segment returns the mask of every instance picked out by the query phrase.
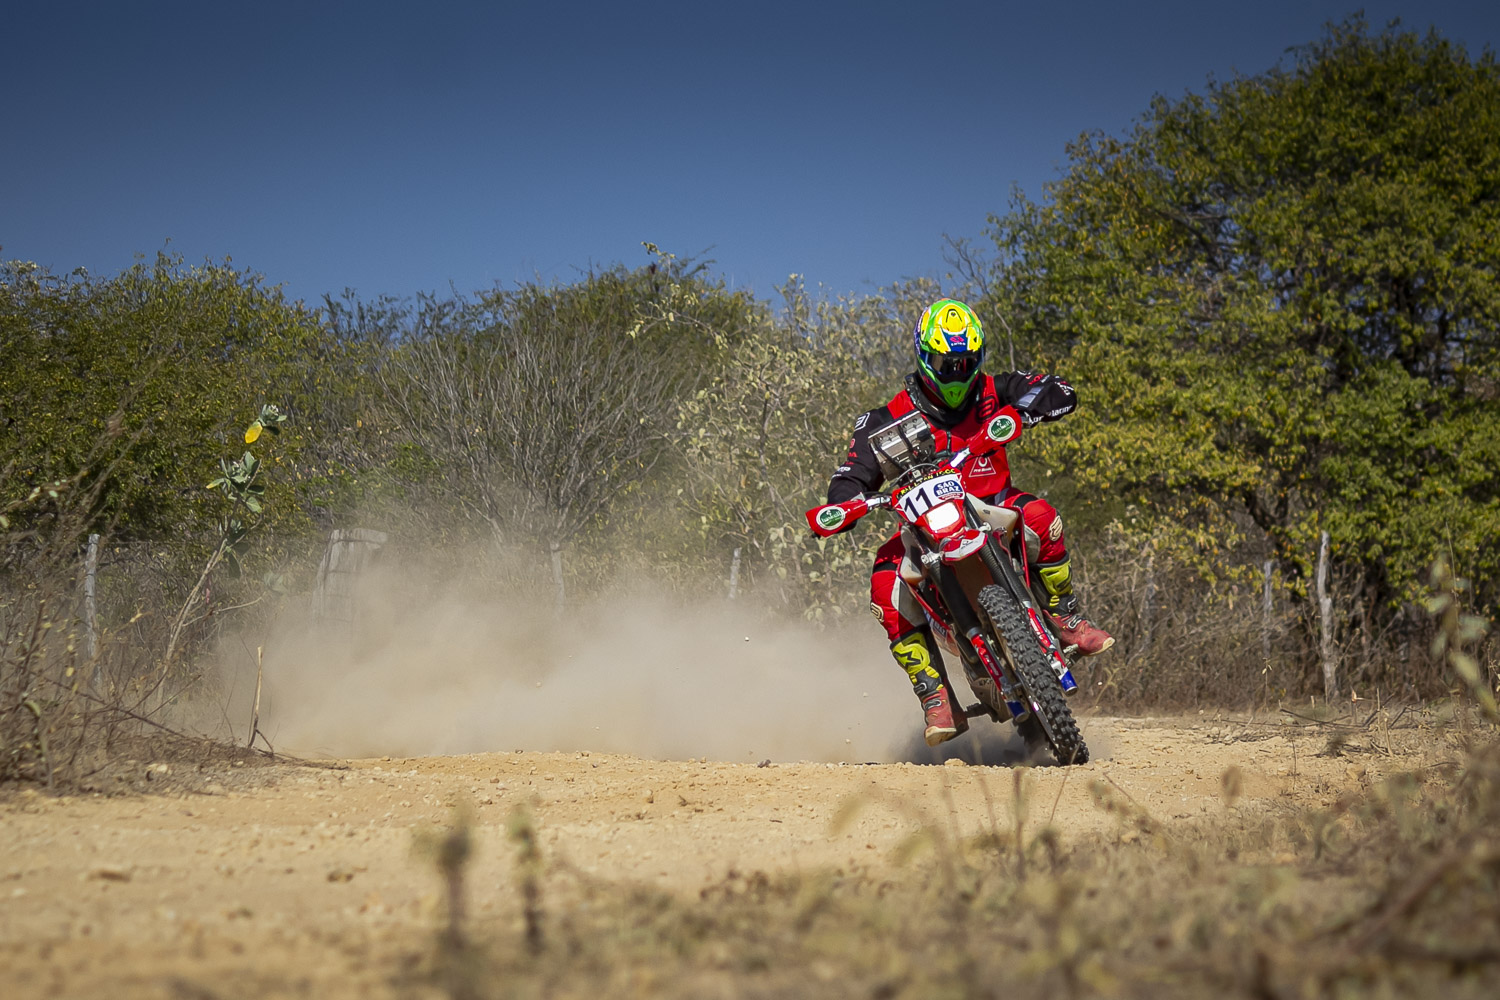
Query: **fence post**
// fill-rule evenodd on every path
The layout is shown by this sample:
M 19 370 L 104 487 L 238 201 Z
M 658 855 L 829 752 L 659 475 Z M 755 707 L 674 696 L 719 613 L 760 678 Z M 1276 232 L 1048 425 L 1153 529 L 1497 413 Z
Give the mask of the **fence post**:
M 737 598 L 737 589 L 741 558 L 741 547 L 736 547 L 733 552 L 729 578 L 728 593 L 728 599 L 732 601 Z
M 565 587 L 563 573 L 563 565 L 561 549 L 561 543 L 553 540 L 550 544 L 551 564 L 555 593 L 555 610 L 560 613 L 565 605 Z
M 1328 570 L 1330 538 L 1328 531 L 1323 531 L 1321 535 L 1315 581 L 1320 620 L 1320 651 L 1326 701 L 1331 705 L 1337 695 L 1336 666 L 1336 653 L 1333 634 L 1332 599 L 1328 592 Z
M 1274 564 L 1273 559 L 1266 559 L 1263 566 L 1263 619 L 1262 636 L 1263 658 L 1266 665 L 1270 663 L 1272 649 L 1271 636 L 1273 609 L 1272 577 Z
M 247 742 L 247 748 L 253 748 L 256 737 L 259 733 L 258 724 L 262 690 L 263 670 L 263 646 L 256 646 L 257 672 L 249 740 Z
M 1156 594 L 1156 584 L 1154 572 L 1154 550 L 1148 557 L 1146 569 L 1146 581 L 1141 615 L 1142 627 L 1142 636 L 1138 656 L 1143 658 L 1149 655 L 1153 638 L 1154 599 Z
M 96 693 L 101 686 L 102 674 L 97 655 L 96 608 L 96 580 L 100 534 L 91 533 L 88 538 L 85 570 L 84 593 L 85 651 L 91 666 L 91 684 Z

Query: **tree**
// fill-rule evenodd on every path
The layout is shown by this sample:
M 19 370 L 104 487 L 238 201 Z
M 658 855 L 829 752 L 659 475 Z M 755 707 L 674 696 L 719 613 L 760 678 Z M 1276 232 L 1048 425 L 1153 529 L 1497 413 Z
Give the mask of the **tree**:
M 831 472 L 845 454 L 855 417 L 897 393 L 902 375 L 913 367 L 911 328 L 923 309 L 942 294 L 935 282 L 923 278 L 902 282 L 866 296 L 815 297 L 808 295 L 799 276 L 782 288 L 783 314 L 740 343 L 729 360 L 696 394 L 682 400 L 676 435 L 687 465 L 680 479 L 679 501 L 713 565 L 722 565 L 737 550 L 750 583 L 811 617 L 840 616 L 866 607 L 869 568 L 880 524 L 828 540 L 809 535 L 803 512 L 822 502 Z
M 757 318 L 754 301 L 702 276 L 701 269 L 651 249 L 657 262 L 638 270 L 614 268 L 568 286 L 528 285 L 482 296 L 455 312 L 451 322 L 416 330 L 395 349 L 378 373 L 389 420 L 415 454 L 410 463 L 451 502 L 486 525 L 497 545 L 535 544 L 551 553 L 556 582 L 561 594 L 561 550 L 582 532 L 603 525 L 669 453 L 664 433 L 677 413 L 677 401 L 692 392 Z
M 211 527 L 216 517 L 201 488 L 201 472 L 242 429 L 230 400 L 265 399 L 268 392 L 288 401 L 295 413 L 322 388 L 313 369 L 327 339 L 315 316 L 262 285 L 258 276 L 220 265 L 185 268 L 179 258 L 161 255 L 149 266 L 142 261 L 112 279 L 94 279 L 80 272 L 60 278 L 22 261 L 0 267 L 0 467 L 9 471 L 0 488 L 0 502 L 39 483 L 83 474 L 81 488 L 94 502 L 79 530 L 110 528 L 118 541 L 177 539 Z M 295 462 L 304 439 L 301 432 L 290 435 L 282 462 Z M 278 525 L 286 529 L 298 523 L 294 506 L 278 506 Z
M 1071 470 L 1080 486 L 1137 502 L 1157 514 L 1148 530 L 1164 532 L 1205 570 L 1226 565 L 1222 550 L 1247 532 L 1261 531 L 1284 563 L 1307 578 L 1319 531 L 1331 532 L 1335 553 L 1358 573 L 1376 603 L 1412 596 L 1435 553 L 1448 550 L 1493 604 L 1500 580 L 1500 297 L 1500 73 L 1490 52 L 1476 60 L 1435 34 L 1420 36 L 1392 28 L 1375 35 L 1353 20 L 1296 52 L 1290 66 L 1220 83 L 1176 101 L 1158 97 L 1128 137 L 1085 136 L 1069 148 L 1070 167 L 1037 204 L 1020 197 L 1010 214 L 990 221 L 1001 256 L 987 307 L 1010 318 L 1039 363 L 1068 373 L 1079 385 L 1085 407 L 1037 445 Z

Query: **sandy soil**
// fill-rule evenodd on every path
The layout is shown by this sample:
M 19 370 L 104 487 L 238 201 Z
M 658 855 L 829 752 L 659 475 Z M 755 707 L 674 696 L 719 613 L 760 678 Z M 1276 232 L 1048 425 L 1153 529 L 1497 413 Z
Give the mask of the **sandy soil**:
M 208 767 L 140 761 L 130 794 L 57 797 L 25 792 L 0 801 L 0 979 L 5 997 L 172 997 L 392 995 L 393 961 L 373 961 L 374 953 L 412 956 L 428 945 L 442 918 L 440 886 L 432 864 L 413 847 L 420 834 L 450 822 L 455 807 L 471 807 L 477 836 L 468 897 L 476 920 L 518 920 L 504 823 L 518 804 L 530 807 L 547 861 L 580 877 L 645 883 L 674 893 L 693 894 L 735 872 L 871 871 L 892 865 L 895 846 L 922 822 L 947 824 L 966 836 L 1015 822 L 1011 769 L 968 765 L 769 763 L 649 760 L 614 754 L 514 752 L 442 757 L 340 761 L 317 767 Z M 1065 839 L 1120 829 L 1091 791 L 1104 779 L 1163 824 L 1186 824 L 1288 802 L 1325 802 L 1408 762 L 1349 747 L 1328 755 L 1328 731 L 1266 721 L 1234 721 L 1197 715 L 1173 719 L 1090 719 L 1084 726 L 1097 760 L 1080 768 L 1035 768 L 1024 771 L 1025 821 L 1054 824 Z M 1233 766 L 1243 774 L 1243 796 L 1231 808 L 1221 796 L 1222 775 Z M 864 801 L 851 824 L 835 829 L 834 816 L 854 796 Z

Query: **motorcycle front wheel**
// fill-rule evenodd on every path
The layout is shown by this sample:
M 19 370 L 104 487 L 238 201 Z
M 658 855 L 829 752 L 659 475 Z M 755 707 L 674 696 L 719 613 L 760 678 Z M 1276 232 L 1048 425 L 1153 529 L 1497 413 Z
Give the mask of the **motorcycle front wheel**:
M 980 608 L 998 637 L 1003 641 L 1008 657 L 1026 694 L 1028 706 L 1037 718 L 1034 725 L 1041 730 L 1058 763 L 1065 765 L 1086 763 L 1089 759 L 1089 751 L 1065 698 L 1061 685 L 1033 631 L 1025 608 L 1000 584 L 992 584 L 982 588 L 977 596 Z

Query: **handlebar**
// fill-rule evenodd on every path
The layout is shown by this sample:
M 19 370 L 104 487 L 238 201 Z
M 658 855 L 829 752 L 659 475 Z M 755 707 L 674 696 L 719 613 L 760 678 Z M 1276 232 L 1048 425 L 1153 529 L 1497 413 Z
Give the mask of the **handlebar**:
M 942 464 L 956 474 L 975 455 L 989 455 L 1002 450 L 1020 436 L 1022 428 L 1032 426 L 1039 422 L 1038 418 L 1007 405 L 991 416 L 977 435 L 971 436 L 967 445 L 947 458 Z M 890 494 L 877 494 L 870 496 L 861 495 L 838 504 L 827 504 L 807 511 L 806 516 L 810 529 L 818 537 L 828 537 L 838 533 L 873 509 L 888 506 L 891 502 Z M 903 453 L 909 457 L 916 449 L 904 435 L 900 439 L 907 445 Z M 901 420 L 887 427 L 900 429 Z M 908 420 L 915 414 L 901 419 Z

